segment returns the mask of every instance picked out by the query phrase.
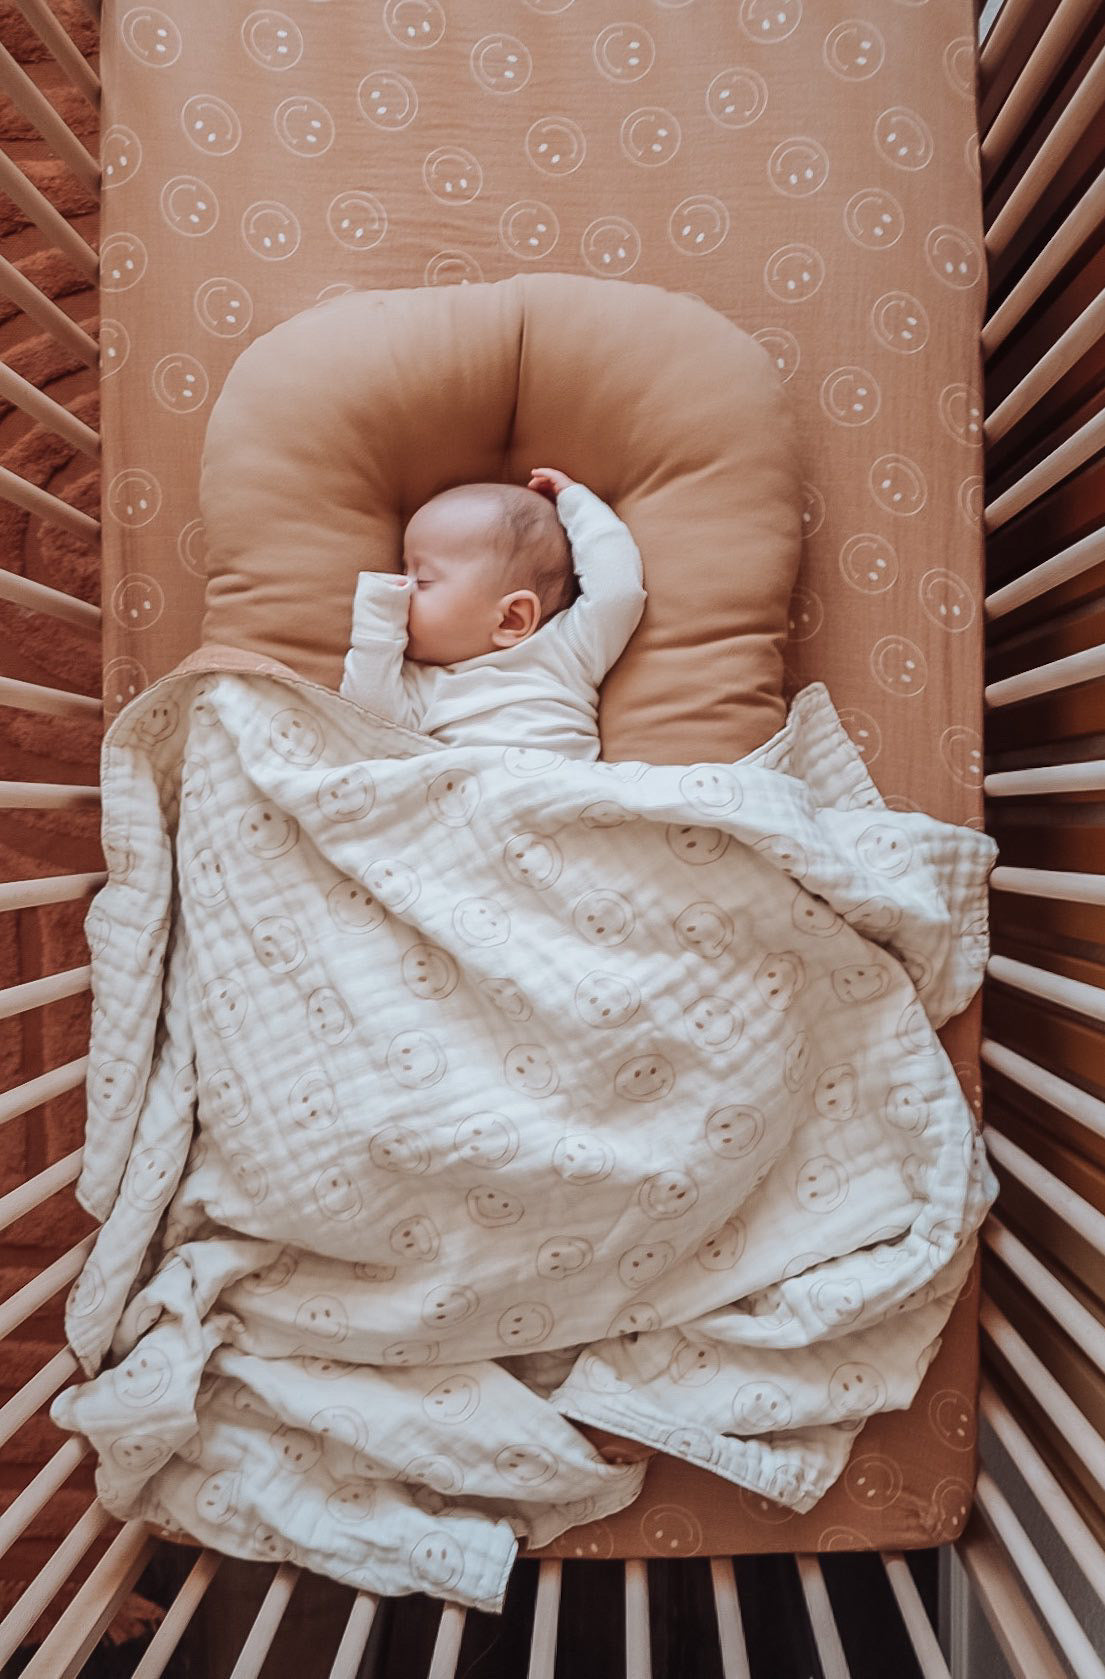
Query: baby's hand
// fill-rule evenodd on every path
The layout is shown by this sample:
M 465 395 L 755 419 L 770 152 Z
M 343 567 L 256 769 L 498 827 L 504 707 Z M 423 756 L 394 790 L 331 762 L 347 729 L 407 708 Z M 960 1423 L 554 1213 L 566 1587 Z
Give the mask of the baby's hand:
M 531 477 L 527 487 L 540 493 L 555 501 L 557 496 L 574 482 L 566 474 L 555 469 L 543 468 L 531 469 Z

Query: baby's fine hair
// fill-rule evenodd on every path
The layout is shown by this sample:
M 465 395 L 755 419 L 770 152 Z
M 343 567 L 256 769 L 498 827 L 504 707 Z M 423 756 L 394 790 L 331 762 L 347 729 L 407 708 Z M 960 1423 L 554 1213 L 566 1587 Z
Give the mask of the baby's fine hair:
M 517 485 L 499 484 L 487 488 L 495 490 L 502 509 L 503 549 L 506 556 L 505 580 L 511 587 L 532 589 L 541 603 L 541 623 L 572 604 L 577 592 L 576 580 L 570 543 L 552 502 L 540 493 Z

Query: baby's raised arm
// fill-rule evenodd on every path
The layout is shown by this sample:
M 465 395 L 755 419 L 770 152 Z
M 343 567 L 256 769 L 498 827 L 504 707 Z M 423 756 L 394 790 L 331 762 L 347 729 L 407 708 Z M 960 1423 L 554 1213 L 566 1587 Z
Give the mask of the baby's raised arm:
M 345 659 L 339 693 L 347 699 L 404 727 L 418 729 L 419 720 L 402 678 L 412 580 L 406 576 L 377 572 L 361 572 L 358 577 L 354 598 L 351 643 Z
M 556 490 L 556 509 L 570 541 L 581 593 L 565 615 L 563 635 L 581 659 L 596 687 L 621 654 L 641 617 L 646 599 L 640 553 L 629 530 L 608 505 L 585 486 L 549 469 L 534 469 L 533 479 L 546 478 Z M 531 481 L 531 487 L 542 488 L 541 484 Z

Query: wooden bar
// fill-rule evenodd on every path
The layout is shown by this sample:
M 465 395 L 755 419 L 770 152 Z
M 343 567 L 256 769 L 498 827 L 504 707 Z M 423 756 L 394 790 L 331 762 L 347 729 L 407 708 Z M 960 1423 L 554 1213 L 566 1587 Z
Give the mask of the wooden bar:
M 0 598 L 25 610 L 42 613 L 64 622 L 79 630 L 99 634 L 102 615 L 99 607 L 9 571 L 0 570 Z
M 985 614 L 991 620 L 999 618 L 1047 592 L 1105 562 L 1105 528 L 1093 532 L 988 596 L 985 601 Z
M 1012 1560 L 1078 1679 L 1105 1679 L 1105 1664 L 1097 1654 L 1055 1581 L 1038 1554 L 1008 1501 L 988 1471 L 984 1468 L 979 1471 L 975 1499 L 990 1527 Z
M 0 1556 L 4 1555 L 33 1519 L 66 1481 L 89 1451 L 88 1444 L 81 1436 L 69 1436 L 31 1481 L 11 1502 L 0 1517 Z M 0 1664 L 7 1658 L 0 1656 Z
M 0 1095 L 0 1126 L 17 1117 L 60 1095 L 83 1085 L 87 1071 L 88 1057 L 82 1056 L 23 1083 Z
M 1059 1660 L 1017 1583 L 1012 1567 L 998 1545 L 987 1532 L 980 1519 L 978 1529 L 969 1532 L 957 1543 L 956 1550 L 1014 1679 L 1070 1679 L 1068 1670 Z
M 91 973 L 90 965 L 85 965 L 0 990 L 0 1019 L 6 1019 L 18 1014 L 81 993 L 89 987 Z
M 89 1234 L 62 1255 L 37 1276 L 33 1278 L 0 1305 L 0 1340 L 6 1338 L 15 1329 L 77 1276 L 94 1244 L 96 1234 Z
M 1030 126 L 1045 87 L 1069 50 L 1074 39 L 1094 11 L 1097 0 L 1062 0 L 1047 23 L 1028 60 L 982 139 L 980 153 L 984 176 L 990 178 L 1021 136 Z
M 180 1640 L 223 1560 L 219 1554 L 206 1550 L 199 1555 L 194 1566 L 170 1605 L 150 1644 L 132 1674 L 130 1679 L 160 1679 Z
M 94 110 L 99 111 L 101 100 L 100 82 L 91 65 L 50 11 L 44 0 L 15 0 L 15 6 L 35 31 L 72 82 L 87 99 Z
M 16 162 L 0 149 L 0 189 L 10 197 L 44 236 L 49 244 L 56 247 L 86 278 L 96 284 L 99 276 L 99 255 L 27 178 Z
M 1101 1255 L 1105 1259 L 1105 1215 L 1003 1134 L 991 1125 L 984 1125 L 982 1133 L 986 1147 L 993 1160 L 1013 1176 Z
M 1022 322 L 1031 308 L 1079 249 L 1098 229 L 1105 218 L 1105 170 L 1103 170 L 1026 270 L 1024 274 L 985 324 L 982 333 L 982 347 L 985 360 L 991 359 L 1002 344 Z
M 1105 446 L 1105 410 L 1097 413 L 986 508 L 984 517 L 986 530 L 992 533 L 1043 496 Z
M 102 703 L 93 697 L 9 678 L 0 678 L 0 704 L 14 708 L 49 715 L 75 717 L 99 717 L 102 713 Z
M 642 1559 L 627 1559 L 624 1564 L 626 1679 L 652 1679 L 651 1643 L 649 1625 L 649 1593 L 646 1561 Z
M 54 433 L 94 460 L 100 458 L 100 440 L 96 432 L 66 408 L 4 364 L 0 362 L 0 397 L 12 403 L 46 430 Z
M 540 1561 L 527 1679 L 554 1679 L 556 1661 L 557 1633 L 561 1588 L 561 1562 L 557 1559 Z
M 1083 1413 L 993 1300 L 984 1294 L 980 1310 L 980 1323 L 983 1334 L 1002 1355 L 1034 1398 L 1046 1411 L 1056 1430 L 1078 1454 L 1084 1467 L 1101 1489 L 1105 1491 L 1105 1442 Z
M 983 792 L 989 797 L 1020 797 L 1044 794 L 1063 794 L 1084 791 L 1105 791 L 1105 760 L 1091 760 L 1058 765 L 1048 765 L 1026 769 L 988 774 L 983 779 Z
M 79 1366 L 74 1354 L 64 1347 L 0 1408 L 0 1447 L 30 1419 L 43 1403 L 57 1391 L 61 1384 L 79 1373 Z
M 94 542 L 100 538 L 100 526 L 98 521 L 54 495 L 33 485 L 5 467 L 0 467 L 0 497 L 18 506 L 40 520 L 69 530 L 76 535 Z
M 0 781 L 0 810 L 92 808 L 100 804 L 100 790 L 98 786 L 70 784 Z
M 1105 646 L 1098 645 L 1063 657 L 987 685 L 984 689 L 984 704 L 992 709 L 1096 679 L 1105 675 Z
M 1101 1022 L 1105 1024 L 1105 990 L 1002 956 L 992 956 L 986 969 L 991 978 L 1020 991 Z
M 80 1173 L 83 1150 L 81 1146 L 0 1198 L 0 1232 L 76 1180 Z
M 992 871 L 990 878 L 990 890 L 1054 901 L 1081 903 L 1089 905 L 1105 906 L 1105 874 L 1098 874 L 999 866 Z
M 850 1679 L 850 1672 L 818 1558 L 811 1554 L 796 1554 L 795 1559 L 809 1620 L 822 1670 L 822 1679 Z
M 0 1672 L 27 1638 L 39 1617 L 73 1569 L 112 1519 L 98 1503 L 92 1503 L 0 1623 Z M 60 1679 L 59 1669 L 48 1670 L 41 1679 Z
M 51 155 L 63 163 L 88 190 L 98 197 L 100 189 L 100 168 L 98 162 L 71 130 L 50 102 L 4 46 L 0 42 L 0 89 L 37 131 L 50 149 Z
M 448 1601 L 443 1604 L 427 1679 L 456 1679 L 457 1667 L 467 1612 L 463 1606 Z
M 0 912 L 18 910 L 70 901 L 83 897 L 99 889 L 107 880 L 106 870 L 86 873 L 63 875 L 51 875 L 0 884 Z
M 982 1062 L 1013 1082 L 1020 1088 L 1050 1105 L 1101 1137 L 1105 1137 L 1105 1103 L 1074 1085 L 1041 1067 L 1007 1046 L 985 1037 L 979 1050 Z
M 899 1552 L 888 1552 L 880 1554 L 888 1580 L 909 1635 L 912 1649 L 923 1679 L 951 1679 L 950 1672 L 904 1556 Z
M 379 1600 L 372 1594 L 357 1592 L 337 1653 L 329 1675 L 329 1679 L 358 1679 L 363 1658 L 377 1610 Z M 141 1679 L 137 1673 L 133 1679 Z
M 300 1575 L 299 1567 L 284 1562 L 277 1569 L 232 1671 L 231 1679 L 257 1679 Z
M 984 421 L 984 438 L 991 445 L 1004 437 L 1078 361 L 1089 355 L 1105 330 L 1105 292 L 1101 292 L 1081 313 Z
M 736 1580 L 731 1559 L 714 1557 L 709 1559 L 723 1672 L 723 1679 L 752 1679 Z
M 143 1522 L 135 1520 L 125 1525 L 23 1670 L 22 1679 L 74 1679 L 109 1625 L 151 1556 L 156 1542 Z
M 1021 1283 L 1027 1292 L 1075 1343 L 1083 1354 L 1105 1375 L 1105 1328 L 1034 1254 L 991 1211 L 982 1229 L 982 1239 L 987 1247 Z
M 45 295 L 8 259 L 0 256 L 0 291 L 14 302 L 25 315 L 57 342 L 75 354 L 91 368 L 98 367 L 99 347 L 95 339 Z

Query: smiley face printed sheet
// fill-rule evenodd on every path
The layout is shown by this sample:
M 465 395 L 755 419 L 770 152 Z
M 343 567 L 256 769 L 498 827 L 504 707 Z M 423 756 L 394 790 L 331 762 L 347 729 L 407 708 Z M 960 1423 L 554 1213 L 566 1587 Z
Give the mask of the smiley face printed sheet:
M 820 684 L 799 695 L 780 734 L 739 763 L 680 766 L 574 761 L 524 746 L 447 748 L 393 726 L 270 661 L 198 655 L 136 698 L 111 726 L 104 747 L 104 842 L 110 877 L 87 913 L 95 998 L 81 1201 L 103 1224 L 67 1305 L 67 1334 L 89 1380 L 58 1395 L 51 1416 L 93 1443 L 103 1504 L 245 1559 L 287 1559 L 358 1587 L 392 1595 L 419 1591 L 498 1611 L 519 1542 L 536 1547 L 637 1497 L 644 1467 L 605 1462 L 574 1423 L 594 1424 L 684 1458 L 802 1512 L 839 1476 L 868 1416 L 912 1402 L 976 1252 L 978 1228 L 997 1190 L 975 1123 L 934 1031 L 977 990 L 987 955 L 985 885 L 995 847 L 982 833 L 886 808 Z

